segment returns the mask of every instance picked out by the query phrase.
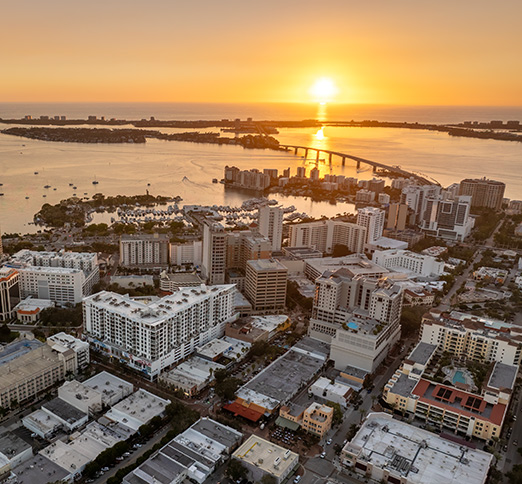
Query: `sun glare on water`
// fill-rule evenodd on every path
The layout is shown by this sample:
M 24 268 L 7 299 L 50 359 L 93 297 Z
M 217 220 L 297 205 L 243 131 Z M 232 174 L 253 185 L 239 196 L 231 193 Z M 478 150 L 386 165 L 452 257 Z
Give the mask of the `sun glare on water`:
M 329 78 L 324 77 L 317 80 L 311 87 L 309 91 L 314 101 L 324 104 L 333 100 L 338 92 L 338 90 L 334 82 Z

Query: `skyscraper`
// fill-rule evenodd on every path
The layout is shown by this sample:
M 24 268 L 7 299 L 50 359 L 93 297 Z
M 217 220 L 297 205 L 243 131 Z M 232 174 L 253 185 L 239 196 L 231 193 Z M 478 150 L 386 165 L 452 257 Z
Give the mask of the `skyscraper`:
M 276 252 L 281 251 L 283 222 L 283 212 L 282 207 L 265 205 L 259 208 L 259 217 L 258 221 L 259 227 L 259 233 L 269 238 L 272 245 L 272 251 Z
M 382 237 L 385 221 L 385 213 L 383 210 L 373 207 L 366 207 L 358 210 L 357 225 L 364 226 L 367 230 L 367 237 L 366 242 L 369 244 L 373 244 L 377 240 Z
M 225 280 L 227 253 L 227 234 L 224 228 L 221 224 L 206 219 L 203 225 L 202 275 L 208 284 L 224 284 Z
M 481 179 L 466 179 L 461 181 L 459 191 L 459 195 L 466 195 L 471 196 L 471 207 L 480 207 L 491 208 L 495 210 L 501 210 L 505 187 L 505 183 L 483 178 Z

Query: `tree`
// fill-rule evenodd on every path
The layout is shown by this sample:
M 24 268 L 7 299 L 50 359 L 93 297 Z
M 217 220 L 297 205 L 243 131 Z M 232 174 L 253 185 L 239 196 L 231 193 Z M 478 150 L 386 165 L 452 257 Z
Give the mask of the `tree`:
M 333 248 L 332 257 L 341 257 L 349 255 L 353 253 L 346 245 L 340 244 L 335 244 Z
M 332 424 L 335 425 L 342 423 L 343 419 L 343 413 L 339 403 L 329 401 L 325 404 L 330 407 L 334 409 Z
M 261 481 L 259 481 L 263 484 L 277 484 L 278 481 L 277 480 L 274 476 L 269 474 L 265 474 L 261 479 Z
M 231 459 L 226 470 L 226 474 L 233 480 L 236 481 L 242 479 L 246 477 L 248 473 L 248 471 L 244 465 L 240 461 L 236 459 Z

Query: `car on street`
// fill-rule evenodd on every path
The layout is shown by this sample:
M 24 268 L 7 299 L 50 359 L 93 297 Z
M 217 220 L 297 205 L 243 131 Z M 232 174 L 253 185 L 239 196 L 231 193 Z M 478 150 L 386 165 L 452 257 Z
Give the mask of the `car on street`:
M 328 439 L 326 443 L 327 445 L 331 445 L 332 443 L 332 439 L 330 439 L 332 438 Z
M 320 458 L 323 459 L 326 457 L 326 452 L 324 451 L 320 454 Z
M 518 446 L 518 440 L 515 439 L 513 442 L 513 445 Z
M 293 483 L 294 481 L 294 484 L 300 483 L 298 482 L 301 480 L 301 476 L 299 475 L 297 475 L 294 480 Z

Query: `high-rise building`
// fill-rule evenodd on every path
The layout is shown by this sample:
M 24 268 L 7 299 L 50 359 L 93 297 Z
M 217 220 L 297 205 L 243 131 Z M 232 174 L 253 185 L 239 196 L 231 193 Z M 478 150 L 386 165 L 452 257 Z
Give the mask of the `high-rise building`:
M 306 178 L 306 167 L 302 166 L 298 166 L 300 167 L 297 167 L 297 172 L 296 176 L 299 178 Z
M 202 263 L 202 277 L 206 280 L 208 284 L 224 284 L 226 272 L 227 254 L 227 234 L 224 228 L 221 224 L 206 219 L 203 224 L 203 240 Z
M 122 235 L 120 238 L 120 264 L 127 267 L 140 266 L 167 266 L 169 263 L 170 241 L 167 234 L 156 234 Z
M 403 294 L 400 286 L 385 279 L 375 279 L 362 276 L 353 277 L 345 268 L 332 272 L 328 271 L 316 280 L 316 288 L 313 308 L 308 335 L 331 344 L 330 358 L 335 362 L 335 367 L 342 370 L 349 366 L 369 372 L 374 371 L 400 337 L 400 318 Z
M 271 250 L 272 245 L 269 238 L 256 232 L 247 230 L 245 231 L 227 233 L 227 260 L 226 265 L 227 269 L 237 269 L 246 270 L 246 264 L 248 260 L 268 259 L 271 258 Z
M 192 264 L 196 266 L 201 265 L 202 259 L 202 241 L 192 241 L 179 244 L 170 244 L 170 261 L 172 265 Z
M 80 303 L 83 297 L 91 294 L 93 286 L 99 281 L 99 267 L 96 253 L 82 253 L 61 251 L 53 252 L 22 250 L 12 256 L 9 266 L 14 268 L 20 273 L 20 297 L 24 299 L 30 296 L 39 299 L 48 299 L 60 304 L 74 303 Z
M 480 207 L 491 208 L 495 210 L 501 210 L 505 188 L 505 184 L 501 182 L 487 179 L 485 177 L 481 179 L 466 179 L 461 181 L 460 184 L 459 195 L 466 195 L 471 196 L 471 203 L 472 207 Z
M 313 181 L 319 181 L 320 175 L 320 173 L 317 167 L 314 167 L 310 172 L 310 180 Z
M 414 224 L 419 222 L 423 216 L 425 211 L 427 198 L 436 198 L 440 196 L 441 192 L 441 187 L 437 185 L 426 185 L 422 186 L 414 185 L 406 186 L 402 189 L 401 198 L 401 204 L 406 204 L 411 209 L 412 213 L 410 222 Z
M 323 220 L 314 222 L 289 225 L 289 247 L 307 247 L 315 249 L 322 252 L 331 253 L 336 245 L 344 245 L 352 252 L 359 253 L 363 252 L 366 239 L 366 228 L 352 223 L 334 220 Z
M 19 274 L 17 270 L 6 267 L 0 267 L 0 321 L 9 321 L 14 315 L 14 308 L 20 300 L 19 281 Z
M 471 197 L 462 195 L 452 200 L 445 200 L 440 197 L 426 199 L 426 207 L 423 215 L 420 221 L 422 230 L 428 235 L 454 240 L 463 241 L 470 233 L 474 225 L 474 219 L 469 216 L 471 207 Z
M 269 238 L 272 245 L 272 251 L 277 252 L 281 251 L 283 224 L 283 211 L 281 207 L 276 206 L 264 205 L 259 208 L 259 212 L 258 227 L 259 233 Z
M 118 294 L 104 291 L 84 299 L 84 333 L 92 344 L 100 351 L 124 361 L 129 366 L 144 373 L 151 378 L 157 376 L 161 370 L 189 356 L 197 347 L 223 335 L 226 323 L 235 320 L 234 303 L 235 285 L 223 285 L 208 287 L 203 285 L 198 288 L 182 288 L 174 294 L 148 303 Z
M 284 265 L 275 260 L 261 260 L 249 260 L 246 265 L 245 290 L 245 295 L 252 305 L 253 311 L 259 313 L 277 313 L 284 309 L 286 302 L 287 281 L 288 269 Z
M 358 210 L 357 225 L 365 227 L 367 235 L 366 241 L 368 244 L 372 244 L 382 236 L 385 223 L 385 211 L 374 207 L 366 207 Z
M 387 229 L 398 230 L 404 230 L 406 229 L 408 210 L 408 206 L 405 204 L 394 203 L 389 206 L 388 216 L 387 223 Z

